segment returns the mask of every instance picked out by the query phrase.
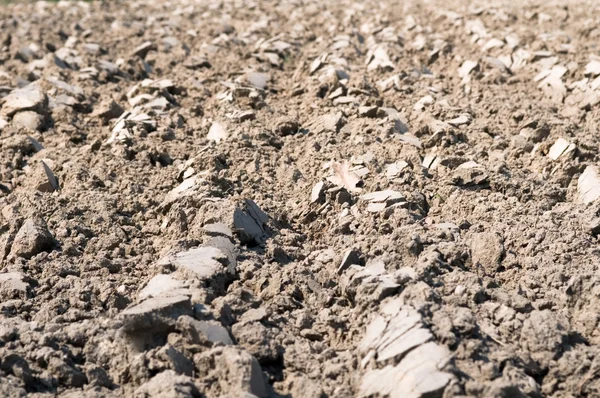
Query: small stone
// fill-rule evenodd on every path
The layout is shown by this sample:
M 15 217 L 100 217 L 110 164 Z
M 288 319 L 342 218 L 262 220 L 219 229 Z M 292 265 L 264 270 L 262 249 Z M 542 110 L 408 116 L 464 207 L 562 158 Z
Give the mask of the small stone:
M 91 115 L 93 117 L 101 118 L 104 123 L 108 123 L 111 119 L 115 119 L 121 116 L 124 111 L 122 107 L 113 100 L 104 100 L 94 108 L 94 110 Z
M 42 160 L 41 163 L 45 175 L 47 180 L 42 183 L 38 185 L 37 189 L 42 192 L 53 192 L 59 189 L 59 185 L 58 180 L 53 172 L 49 166 L 46 162 Z
M 360 117 L 366 117 L 371 118 L 376 117 L 379 109 L 377 106 L 362 106 L 358 108 L 358 113 Z
M 138 304 L 123 311 L 120 315 L 123 322 L 123 327 L 125 331 L 129 333 L 144 332 L 156 332 L 167 331 L 175 326 L 176 321 L 181 315 L 193 315 L 193 312 L 189 296 L 181 295 L 177 296 L 150 298 Z
M 592 60 L 587 64 L 585 68 L 584 75 L 589 75 L 593 77 L 600 75 L 600 61 L 596 60 Z
M 34 84 L 30 84 L 24 87 L 16 89 L 4 98 L 4 103 L 0 112 L 0 116 L 4 116 L 11 117 L 19 112 L 28 111 L 34 111 L 41 114 L 47 112 L 48 98 L 41 88 Z
M 44 117 L 41 115 L 33 111 L 25 111 L 17 113 L 13 117 L 12 122 L 14 126 L 19 127 L 23 127 L 33 131 L 41 131 L 44 124 Z
M 223 274 L 227 269 L 229 259 L 220 249 L 213 247 L 197 247 L 184 252 L 181 252 L 166 256 L 157 263 L 160 265 L 166 265 L 170 264 L 179 269 L 187 270 L 200 280 L 208 280 Z
M 254 201 L 247 199 L 246 198 L 243 209 L 239 207 L 235 209 L 233 219 L 234 227 L 241 242 L 247 244 L 260 244 L 264 239 L 266 235 L 265 227 L 269 217 L 258 207 Z
M 141 58 L 145 58 L 149 51 L 154 50 L 156 49 L 155 45 L 151 42 L 150 41 L 146 41 L 137 47 L 131 52 L 131 56 L 137 56 Z
M 281 136 L 286 136 L 294 134 L 298 132 L 300 128 L 299 122 L 295 119 L 289 118 L 284 118 L 277 120 L 274 129 L 275 133 Z
M 585 204 L 591 203 L 597 200 L 600 196 L 600 179 L 598 176 L 597 169 L 592 166 L 587 166 L 584 171 L 578 179 L 577 190 L 578 188 L 579 201 Z
M 265 90 L 268 86 L 268 82 L 270 79 L 269 75 L 265 74 L 266 73 L 251 72 L 246 75 L 246 78 L 249 84 L 254 87 L 261 90 Z
M 239 322 L 242 323 L 247 323 L 260 321 L 266 318 L 267 316 L 267 312 L 265 308 L 261 307 L 260 308 L 247 310 L 241 317 Z
M 181 316 L 177 322 L 177 330 L 181 331 L 193 344 L 201 344 L 206 341 L 207 341 L 213 344 L 232 345 L 234 344 L 227 330 L 218 322 L 210 320 L 209 321 L 197 320 L 188 316 Z
M 183 288 L 184 286 L 182 282 L 175 279 L 169 275 L 163 274 L 158 274 L 151 279 L 148 283 L 138 294 L 138 300 L 144 300 L 153 297 L 163 296 L 169 293 L 169 292 L 173 292 Z
M 52 235 L 48 230 L 45 221 L 40 218 L 29 218 L 24 223 L 19 230 L 12 245 L 11 256 L 22 257 L 28 259 L 42 252 L 51 250 L 55 243 L 54 237 Z
M 408 353 L 397 366 L 389 365 L 381 369 L 368 370 L 363 377 L 357 396 L 361 397 L 384 396 L 391 398 L 413 397 L 417 398 L 436 397 L 441 396 L 445 387 L 452 378 L 450 374 L 439 370 L 449 361 L 450 356 L 448 349 L 433 342 L 429 342 L 418 347 Z
M 398 161 L 387 166 L 386 169 L 386 176 L 388 179 L 392 179 L 396 177 L 407 167 L 408 167 L 408 163 L 405 161 Z
M 565 139 L 561 137 L 553 144 L 549 151 L 548 156 L 550 158 L 553 160 L 557 160 L 560 157 L 574 151 L 576 148 L 575 144 L 569 142 Z
M 349 249 L 344 255 L 339 266 L 338 265 L 337 273 L 340 274 L 345 270 L 349 268 L 352 265 L 357 264 L 355 265 L 360 265 L 360 256 L 358 251 L 353 249 Z
M 465 60 L 467 61 L 464 61 L 460 68 L 458 69 L 458 73 L 459 77 L 464 79 L 465 78 L 478 66 L 478 62 L 469 60 Z
M 223 125 L 215 122 L 211 126 L 207 135 L 207 138 L 211 141 L 218 143 L 223 140 L 227 139 L 229 135 L 227 131 Z
M 208 224 L 203 226 L 203 230 L 209 235 L 214 236 L 225 236 L 231 238 L 233 237 L 233 234 L 230 228 L 226 225 L 222 223 L 214 223 L 212 224 Z
M 323 191 L 324 185 L 324 183 L 325 182 L 321 181 L 314 185 L 314 186 L 311 191 L 311 203 L 321 202 L 325 199 L 324 190 Z

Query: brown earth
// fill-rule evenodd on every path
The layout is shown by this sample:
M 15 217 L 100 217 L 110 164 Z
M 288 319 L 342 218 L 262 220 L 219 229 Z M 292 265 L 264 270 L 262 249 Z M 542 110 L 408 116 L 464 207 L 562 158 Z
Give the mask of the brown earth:
M 169 0 L 11 4 L 0 8 L 0 397 L 600 397 L 600 288 L 598 235 L 600 231 L 599 127 L 600 103 L 599 3 L 593 2 L 494 2 L 478 5 L 468 1 L 217 1 Z

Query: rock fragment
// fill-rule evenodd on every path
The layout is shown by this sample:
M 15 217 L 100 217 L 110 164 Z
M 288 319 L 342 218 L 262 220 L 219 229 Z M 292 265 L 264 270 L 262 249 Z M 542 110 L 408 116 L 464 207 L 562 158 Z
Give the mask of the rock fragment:
M 57 178 L 50 167 L 44 160 L 40 161 L 46 177 L 47 181 L 43 182 L 42 184 L 38 185 L 37 189 L 42 192 L 54 192 L 60 188 Z
M 587 166 L 584 171 L 578 179 L 577 189 L 578 191 L 579 201 L 585 204 L 588 204 L 596 201 L 600 196 L 600 179 L 598 175 L 597 170 L 594 166 Z
M 154 50 L 156 49 L 155 45 L 151 42 L 150 41 L 146 41 L 131 51 L 131 56 L 137 56 L 141 58 L 145 58 L 149 51 Z
M 222 141 L 227 139 L 229 135 L 227 131 L 223 125 L 219 123 L 215 122 L 211 126 L 207 135 L 207 138 L 211 141 L 218 143 Z
M 203 229 L 207 234 L 215 236 L 225 236 L 231 238 L 233 237 L 233 234 L 230 228 L 226 225 L 222 223 L 211 223 L 213 224 L 208 224 L 203 226 Z
M 386 176 L 388 179 L 392 179 L 396 177 L 407 167 L 408 167 L 408 163 L 404 161 L 398 161 L 396 162 L 391 164 L 386 167 Z
M 12 122 L 14 126 L 21 127 L 34 131 L 41 131 L 44 124 L 44 117 L 41 115 L 33 111 L 24 111 L 17 113 L 13 116 Z
M 20 228 L 12 244 L 11 255 L 28 259 L 42 252 L 51 250 L 55 243 L 54 237 L 50 233 L 44 220 L 36 217 L 27 219 Z
M 445 347 L 430 342 L 422 345 L 409 352 L 403 360 L 396 366 L 389 365 L 381 369 L 369 370 L 363 377 L 357 397 L 385 396 L 391 398 L 420 398 L 440 396 L 452 377 L 449 373 L 440 371 L 449 360 L 450 354 Z
M 331 170 L 333 171 L 334 175 L 327 177 L 328 180 L 337 186 L 346 188 L 350 192 L 361 192 L 362 190 L 359 186 L 362 182 L 361 180 L 354 172 L 350 171 L 350 164 L 346 161 L 341 163 L 333 161 L 331 163 Z
M 268 217 L 258 206 L 255 202 L 249 199 L 245 199 L 242 209 L 241 207 L 235 208 L 233 220 L 235 230 L 241 242 L 247 244 L 259 244 L 264 240 L 266 231 L 266 224 L 268 221 Z
M 314 119 L 307 124 L 307 126 L 312 133 L 317 134 L 328 131 L 333 132 L 337 132 L 341 129 L 344 124 L 343 114 L 340 111 L 339 113 L 323 115 Z
M 246 75 L 246 78 L 249 84 L 253 87 L 261 90 L 265 90 L 267 88 L 270 78 L 268 74 L 256 72 L 251 72 Z
M 227 272 L 227 267 L 229 259 L 220 249 L 213 247 L 198 247 L 183 252 L 179 252 L 162 258 L 158 263 L 160 265 L 172 265 L 179 269 L 186 270 L 190 272 L 197 278 L 201 280 L 209 280 Z
M 584 75 L 594 77 L 600 75 L 600 61 L 596 60 L 592 60 L 587 64 L 585 68 Z
M 561 137 L 553 144 L 548 153 L 548 157 L 553 160 L 557 160 L 558 158 L 574 151 L 576 148 L 575 144 L 569 142 L 565 139 Z
M 91 115 L 93 117 L 101 118 L 104 123 L 108 123 L 111 119 L 115 119 L 121 116 L 124 111 L 122 107 L 118 105 L 115 101 L 111 99 L 112 100 L 104 100 L 94 108 L 94 110 Z
M 175 296 L 150 298 L 140 303 L 121 312 L 120 317 L 123 323 L 123 330 L 128 333 L 145 332 L 163 332 L 174 328 L 177 318 L 183 315 L 192 315 L 192 308 L 189 296 L 180 295 Z
M 347 269 L 352 265 L 356 264 L 356 265 L 360 264 L 360 254 L 357 250 L 351 249 L 350 249 L 343 256 L 339 266 L 338 265 L 337 273 L 340 274 Z
M 184 287 L 184 284 L 180 281 L 173 278 L 172 276 L 164 274 L 158 274 L 152 278 L 144 288 L 139 292 L 138 297 L 139 300 L 144 300 L 153 297 L 163 296 L 171 292 L 176 292 L 180 289 Z
M 233 345 L 233 342 L 227 330 L 219 322 L 208 320 L 209 321 L 197 320 L 188 316 L 181 316 L 177 322 L 177 329 L 185 334 L 192 344 L 201 344 L 208 341 L 212 344 Z
M 11 117 L 19 112 L 28 111 L 33 111 L 42 114 L 46 113 L 48 104 L 48 98 L 41 88 L 34 84 L 30 84 L 24 87 L 16 89 L 4 98 L 4 103 L 0 112 L 0 116 Z

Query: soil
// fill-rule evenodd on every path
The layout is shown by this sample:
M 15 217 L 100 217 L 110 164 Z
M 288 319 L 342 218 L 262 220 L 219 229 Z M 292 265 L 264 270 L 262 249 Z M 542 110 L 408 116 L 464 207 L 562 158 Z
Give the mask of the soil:
M 600 101 L 599 3 L 591 1 L 568 2 L 374 1 L 215 1 L 165 0 L 158 1 L 48 2 L 2 5 L 0 14 L 0 396 L 17 397 L 600 397 L 600 250 L 600 181 L 598 177 Z

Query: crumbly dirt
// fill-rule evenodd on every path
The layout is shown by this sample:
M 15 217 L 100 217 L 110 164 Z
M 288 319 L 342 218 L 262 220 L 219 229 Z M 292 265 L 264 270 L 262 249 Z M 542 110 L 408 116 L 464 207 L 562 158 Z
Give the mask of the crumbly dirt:
M 162 0 L 16 4 L 0 5 L 0 396 L 8 397 L 600 397 L 600 250 L 600 181 L 598 177 L 600 101 L 599 7 L 597 2 L 404 1 L 220 1 Z

